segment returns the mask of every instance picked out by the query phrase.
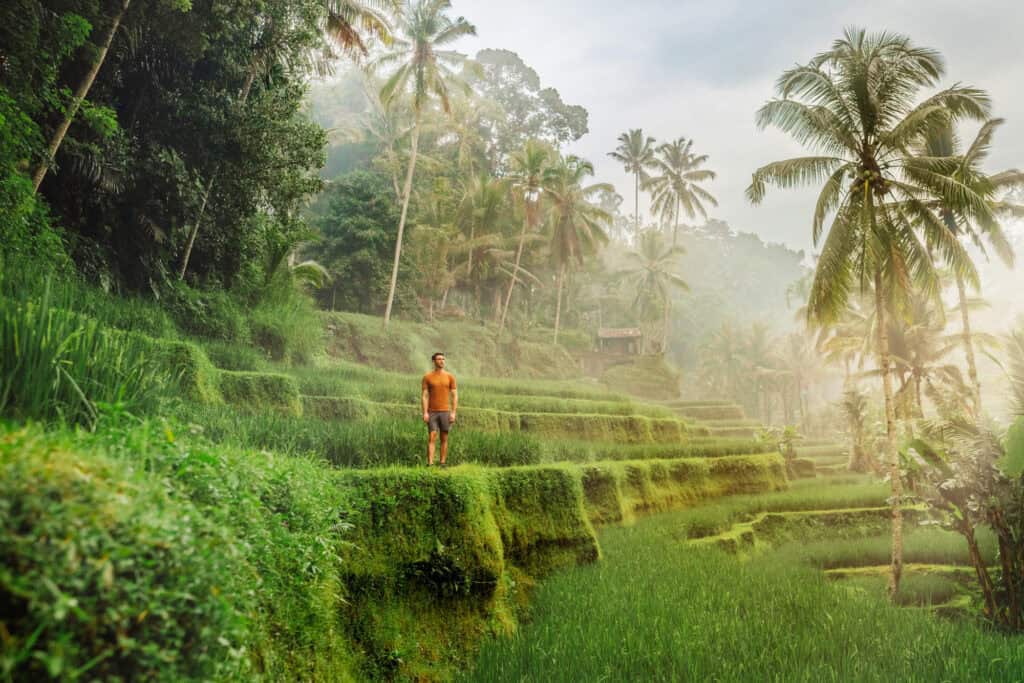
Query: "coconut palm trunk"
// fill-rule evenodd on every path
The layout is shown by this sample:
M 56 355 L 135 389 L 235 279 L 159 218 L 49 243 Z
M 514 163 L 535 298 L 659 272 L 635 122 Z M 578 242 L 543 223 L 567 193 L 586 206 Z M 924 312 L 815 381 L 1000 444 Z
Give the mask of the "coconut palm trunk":
M 420 115 L 417 111 L 412 131 L 410 160 L 404 185 L 402 207 L 396 240 L 395 253 L 384 319 L 385 328 L 389 324 L 397 282 L 403 236 L 411 193 L 412 182 L 417 158 Z
M 554 335 L 554 344 L 558 345 L 558 340 L 560 325 L 560 321 L 562 301 L 563 286 L 565 277 L 566 265 L 563 261 L 560 267 L 557 285 L 557 294 L 555 320 Z
M 634 172 L 635 180 L 635 210 L 634 214 L 635 218 L 635 228 L 634 237 L 638 237 L 640 230 L 640 221 L 638 205 L 639 205 L 639 180 L 640 176 L 639 171 Z
M 669 295 L 666 291 L 665 299 L 663 305 L 663 322 L 662 345 L 662 353 L 667 353 L 668 348 L 670 321 L 670 316 L 671 300 Z
M 117 31 L 130 5 L 131 0 L 123 0 L 120 10 L 115 17 L 100 49 L 97 54 L 92 66 L 83 78 L 78 87 L 60 125 L 54 133 L 47 148 L 47 155 L 36 168 L 33 174 L 33 192 L 37 192 L 51 165 L 76 115 L 93 84 L 103 64 L 111 46 Z
M 882 274 L 880 269 L 875 270 L 875 294 L 878 360 L 883 383 L 886 431 L 886 447 L 892 495 L 892 537 L 891 572 L 889 577 L 888 590 L 890 598 L 895 598 L 898 592 L 902 572 L 903 560 L 902 515 L 902 484 L 896 446 L 896 423 L 891 372 L 891 365 Z
M 529 211 L 524 219 L 524 225 L 518 242 L 516 256 L 513 270 L 513 274 L 510 280 L 503 307 L 502 308 L 499 326 L 499 334 L 501 334 L 504 328 L 513 290 L 519 275 L 519 270 L 526 237 L 530 226 Z
M 975 414 L 980 416 L 981 404 L 981 391 L 972 339 L 967 302 L 966 286 L 962 276 L 958 274 L 956 279 L 958 289 L 960 310 L 962 322 L 962 338 L 967 361 L 969 378 L 972 389 Z

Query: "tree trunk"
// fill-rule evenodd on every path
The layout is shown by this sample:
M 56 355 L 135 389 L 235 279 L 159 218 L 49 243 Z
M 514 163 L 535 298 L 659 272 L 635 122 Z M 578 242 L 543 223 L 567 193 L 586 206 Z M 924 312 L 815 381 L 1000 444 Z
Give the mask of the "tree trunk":
M 967 541 L 970 560 L 975 570 L 983 594 L 985 605 L 985 612 L 989 619 L 997 620 L 998 610 L 994 595 L 994 587 L 985 562 L 981 555 L 975 535 L 974 527 L 966 517 L 960 521 L 960 531 Z
M 1019 577 L 1014 565 L 1014 553 L 1013 549 L 1016 544 L 1011 531 L 1008 526 L 1001 510 L 996 507 L 988 511 L 987 516 L 992 528 L 996 531 L 999 548 L 999 556 L 1002 572 L 1002 580 L 1007 607 L 1004 624 L 1014 630 L 1019 630 L 1021 625 L 1021 604 L 1018 588 Z
M 668 351 L 670 324 L 670 315 L 671 301 L 667 292 L 664 303 L 663 316 L 662 352 L 664 355 Z
M 400 260 L 402 243 L 409 202 L 411 193 L 411 189 L 418 149 L 419 117 L 419 112 L 417 112 L 412 133 L 410 161 L 405 181 L 400 219 L 396 241 L 394 260 L 384 319 L 385 328 L 389 325 L 396 287 Z
M 635 173 L 635 232 L 634 237 L 638 239 L 640 228 L 640 222 L 638 206 L 639 198 L 639 169 Z
M 473 267 L 473 257 L 474 251 L 473 242 L 475 238 L 475 229 L 476 225 L 474 220 L 471 224 L 471 231 L 469 239 L 469 247 L 467 273 L 467 281 L 471 279 Z
M 894 599 L 898 593 L 903 563 L 902 516 L 902 484 L 896 446 L 896 437 L 895 412 L 890 369 L 891 361 L 889 348 L 882 275 L 880 270 L 875 271 L 875 294 L 877 337 L 877 350 L 880 369 L 882 375 L 886 424 L 886 447 L 892 491 L 892 540 L 891 571 L 888 587 L 890 599 Z
M 965 284 L 962 277 L 958 274 L 956 279 L 958 290 L 963 332 L 963 342 L 967 360 L 969 378 L 973 392 L 972 396 L 975 416 L 979 416 L 981 409 L 981 391 L 971 333 Z
M 529 227 L 529 211 L 527 208 L 527 215 L 524 219 L 524 223 L 518 244 L 512 278 L 510 280 L 503 307 L 499 327 L 499 336 L 503 331 L 512 294 L 517 279 L 519 275 L 519 270 L 526 237 Z
M 677 197 L 675 204 L 674 226 L 673 235 L 673 239 L 672 246 L 675 247 L 677 246 L 678 235 L 679 221 L 679 215 L 680 203 Z
M 131 0 L 123 0 L 121 8 L 115 17 L 93 64 L 80 83 L 66 112 L 63 119 L 51 138 L 47 148 L 47 156 L 42 160 L 33 173 L 33 192 L 37 192 L 51 165 L 76 115 L 93 84 L 98 73 L 104 62 L 123 18 L 129 7 Z
M 187 270 L 194 245 L 205 211 L 214 182 L 215 178 L 215 174 L 210 177 L 205 188 L 200 208 L 187 242 L 178 274 L 178 279 L 182 280 Z
M 200 208 L 187 242 L 178 274 L 178 279 L 182 280 L 187 270 L 194 245 L 217 175 L 216 167 L 207 183 L 204 192 Z M 254 59 L 250 64 L 247 77 L 239 96 L 239 104 L 244 105 L 247 101 L 256 77 L 256 64 Z
M 562 262 L 559 272 L 557 286 L 556 312 L 555 317 L 554 340 L 554 345 L 558 344 L 561 310 L 562 294 L 566 265 Z

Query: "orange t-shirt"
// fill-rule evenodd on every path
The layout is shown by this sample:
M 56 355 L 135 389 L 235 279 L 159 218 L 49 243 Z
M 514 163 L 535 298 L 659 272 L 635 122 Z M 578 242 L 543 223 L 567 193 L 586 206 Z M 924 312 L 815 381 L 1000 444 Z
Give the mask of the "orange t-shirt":
M 428 403 L 428 411 L 450 411 L 450 393 L 456 390 L 456 380 L 454 375 L 442 370 L 429 372 L 425 374 L 422 380 L 422 390 L 428 391 L 429 398 Z

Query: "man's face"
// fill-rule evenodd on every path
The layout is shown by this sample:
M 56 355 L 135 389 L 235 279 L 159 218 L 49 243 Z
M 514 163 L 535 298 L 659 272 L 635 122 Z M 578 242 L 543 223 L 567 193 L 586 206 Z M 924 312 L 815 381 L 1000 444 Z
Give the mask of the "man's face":
M 442 355 L 437 355 L 434 359 L 435 368 L 439 370 L 445 368 L 445 357 Z

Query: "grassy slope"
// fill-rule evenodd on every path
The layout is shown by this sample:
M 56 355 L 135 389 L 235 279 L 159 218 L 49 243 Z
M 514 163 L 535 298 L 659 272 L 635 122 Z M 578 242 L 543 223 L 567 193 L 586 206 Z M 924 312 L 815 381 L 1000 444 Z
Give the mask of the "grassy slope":
M 924 613 L 892 606 L 880 598 L 873 576 L 852 584 L 832 582 L 810 563 L 835 542 L 790 546 L 743 563 L 712 548 L 698 549 L 687 541 L 689 529 L 769 506 L 811 510 L 829 504 L 830 494 L 804 487 L 771 497 L 731 497 L 694 510 L 654 517 L 629 528 L 608 528 L 600 535 L 605 560 L 597 565 L 572 569 L 546 580 L 538 592 L 532 610 L 533 622 L 512 638 L 488 643 L 468 680 L 737 680 L 848 681 L 1018 680 L 1024 665 L 1024 653 L 1016 639 L 985 632 L 966 622 L 939 621 Z M 948 580 L 920 577 L 912 571 L 906 591 L 907 602 L 944 599 L 953 593 Z M 877 502 L 881 489 L 876 485 L 854 484 L 834 489 L 836 503 Z M 908 538 L 908 560 L 922 562 L 945 532 L 913 532 Z M 875 539 L 853 539 L 848 549 L 872 545 Z

